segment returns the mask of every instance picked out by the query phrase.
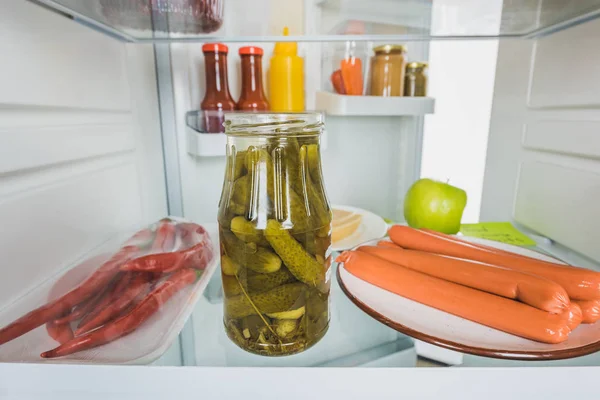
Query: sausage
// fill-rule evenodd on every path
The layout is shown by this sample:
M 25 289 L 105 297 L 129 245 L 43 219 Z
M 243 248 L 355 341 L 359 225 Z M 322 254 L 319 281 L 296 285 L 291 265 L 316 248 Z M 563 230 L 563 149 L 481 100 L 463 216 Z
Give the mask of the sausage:
M 386 240 L 382 240 L 377 243 L 378 248 L 379 247 L 385 247 L 392 248 L 401 249 L 401 247 L 394 243 L 390 241 Z
M 420 273 L 398 265 L 361 251 L 347 251 L 338 256 L 336 261 L 344 263 L 344 268 L 357 277 L 383 289 L 434 308 L 510 334 L 541 342 L 553 344 L 565 341 L 575 325 L 571 310 L 558 314 L 553 314 L 542 311 L 525 304 Z
M 407 268 L 435 277 L 507 298 L 517 300 L 542 310 L 554 313 L 560 313 L 569 307 L 570 301 L 566 291 L 556 283 L 541 277 L 509 269 L 482 263 L 412 250 L 406 250 L 399 248 L 362 246 L 358 249 Z
M 498 251 L 488 246 L 476 245 L 453 237 L 422 230 L 415 229 L 405 226 L 395 225 L 389 229 L 389 235 L 393 242 L 404 248 L 440 254 L 455 257 L 478 261 L 541 276 L 557 283 L 565 289 L 571 299 L 584 300 L 600 299 L 600 273 L 582 268 L 563 265 L 527 257 L 504 251 Z
M 576 328 L 581 324 L 583 319 L 583 315 L 581 307 L 575 302 L 571 302 L 571 303 L 567 312 L 569 316 L 568 319 L 568 328 L 572 331 Z
M 575 301 L 572 302 L 578 304 L 582 312 L 582 323 L 587 324 L 592 324 L 600 320 L 600 299 L 595 300 Z

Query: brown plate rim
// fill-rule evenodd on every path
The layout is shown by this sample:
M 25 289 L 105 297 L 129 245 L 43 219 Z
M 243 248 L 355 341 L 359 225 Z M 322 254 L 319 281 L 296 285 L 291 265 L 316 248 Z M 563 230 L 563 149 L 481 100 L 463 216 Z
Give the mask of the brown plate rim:
M 407 335 L 415 339 L 448 349 L 478 356 L 500 359 L 526 361 L 539 361 L 560 360 L 578 357 L 594 353 L 600 350 L 600 340 L 583 346 L 570 349 L 564 349 L 553 351 L 541 351 L 537 352 L 519 351 L 509 351 L 498 349 L 490 349 L 466 345 L 449 340 L 426 334 L 391 320 L 371 308 L 356 298 L 348 289 L 341 278 L 340 269 L 344 263 L 338 263 L 336 270 L 336 278 L 339 285 L 345 295 L 360 309 L 368 315 L 378 321 L 399 332 Z

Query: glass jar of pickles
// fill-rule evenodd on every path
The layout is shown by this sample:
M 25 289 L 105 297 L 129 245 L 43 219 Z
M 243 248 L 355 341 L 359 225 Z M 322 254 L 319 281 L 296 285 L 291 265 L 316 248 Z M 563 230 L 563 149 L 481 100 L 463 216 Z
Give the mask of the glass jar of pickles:
M 429 64 L 422 62 L 409 62 L 406 67 L 404 90 L 404 95 L 412 97 L 423 97 L 427 96 L 427 77 L 426 70 Z
M 227 138 L 227 163 L 218 216 L 221 251 L 221 267 L 224 295 L 224 325 L 229 338 L 242 349 L 261 355 L 276 356 L 292 354 L 305 350 L 320 340 L 328 329 L 329 315 L 331 222 L 332 216 L 324 188 L 320 156 L 320 136 L 324 126 L 322 114 L 316 113 L 280 114 L 276 113 L 236 113 L 228 115 L 225 123 Z

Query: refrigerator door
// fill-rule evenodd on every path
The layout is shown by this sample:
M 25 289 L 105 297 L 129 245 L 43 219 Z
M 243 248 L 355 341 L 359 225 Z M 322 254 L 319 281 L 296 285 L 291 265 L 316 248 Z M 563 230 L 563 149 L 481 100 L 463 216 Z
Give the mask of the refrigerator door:
M 596 50 L 596 38 L 600 32 L 600 21 L 596 20 L 534 41 L 504 41 L 500 43 L 482 202 L 481 219 L 492 221 L 513 220 L 532 231 L 549 239 L 548 246 L 560 258 L 589 267 L 597 266 L 600 260 L 598 221 L 600 216 L 597 199 L 600 195 L 600 56 Z
M 0 217 L 0 251 L 4 266 L 0 283 L 0 307 L 5 307 L 57 274 L 84 255 L 89 254 L 118 233 L 159 219 L 167 214 L 153 47 L 147 45 L 131 46 L 80 25 L 64 17 L 29 2 L 1 0 L 0 5 L 0 52 L 4 55 L 0 68 Z M 0 326 L 10 321 L 1 320 Z

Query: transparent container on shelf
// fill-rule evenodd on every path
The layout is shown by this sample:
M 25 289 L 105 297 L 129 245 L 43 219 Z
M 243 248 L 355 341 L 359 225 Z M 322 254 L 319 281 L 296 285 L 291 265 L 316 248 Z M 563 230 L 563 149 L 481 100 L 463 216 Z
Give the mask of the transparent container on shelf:
M 344 42 L 339 42 L 328 44 L 324 52 L 323 65 L 325 88 L 327 91 L 343 95 L 362 95 L 366 94 L 366 81 L 365 77 L 368 76 L 370 47 L 370 43 L 362 41 L 349 40 Z M 344 34 L 351 35 L 365 34 L 364 23 L 356 21 L 351 21 L 345 30 Z
M 323 185 L 320 156 L 320 136 L 323 130 L 323 116 L 316 113 L 280 114 L 239 113 L 228 115 L 226 123 L 227 145 L 227 163 L 218 217 L 221 248 L 221 266 L 224 294 L 224 325 L 229 338 L 242 349 L 258 354 L 273 356 L 292 354 L 305 350 L 320 340 L 328 329 L 331 254 L 331 212 Z

